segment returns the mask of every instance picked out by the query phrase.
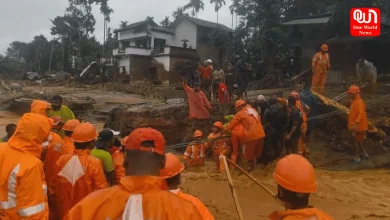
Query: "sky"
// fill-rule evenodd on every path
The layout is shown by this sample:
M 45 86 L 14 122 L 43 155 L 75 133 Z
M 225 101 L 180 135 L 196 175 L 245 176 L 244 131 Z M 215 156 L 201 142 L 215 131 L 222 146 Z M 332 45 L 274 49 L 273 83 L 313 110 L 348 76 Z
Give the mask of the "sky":
M 28 42 L 32 40 L 34 36 L 42 34 L 50 40 L 54 37 L 50 33 L 50 29 L 52 25 L 50 19 L 54 19 L 57 16 L 62 16 L 68 4 L 68 0 L 10 0 L 3 4 L 0 16 L 0 27 L 2 27 L 0 34 L 0 54 L 4 54 L 10 43 L 14 41 L 19 41 Z M 114 29 L 119 27 L 120 21 L 127 21 L 130 23 L 141 21 L 148 16 L 154 17 L 154 22 L 160 23 L 168 14 L 172 22 L 172 12 L 176 10 L 178 6 L 183 6 L 190 0 L 109 0 L 109 6 L 115 11 L 111 16 L 111 21 L 108 26 Z M 210 4 L 209 0 L 204 0 L 205 6 L 205 10 L 198 14 L 197 18 L 215 22 L 217 21 L 217 16 L 214 10 L 214 5 Z M 100 12 L 98 6 L 93 8 L 93 13 L 97 22 L 95 26 L 95 35 L 99 41 L 103 42 L 103 16 Z M 229 27 L 232 26 L 232 19 L 229 8 L 232 0 L 225 0 L 226 4 L 219 12 L 219 23 L 223 24 Z

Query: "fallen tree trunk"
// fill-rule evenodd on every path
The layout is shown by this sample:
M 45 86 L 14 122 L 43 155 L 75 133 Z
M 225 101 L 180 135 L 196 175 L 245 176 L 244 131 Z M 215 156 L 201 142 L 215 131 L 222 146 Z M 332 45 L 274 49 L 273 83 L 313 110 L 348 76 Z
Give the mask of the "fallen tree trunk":
M 332 100 L 332 99 L 326 97 L 314 91 L 311 91 L 312 95 L 318 100 L 318 104 L 319 104 L 327 108 L 326 110 L 330 112 L 336 111 L 340 111 L 340 114 L 335 115 L 346 122 L 347 123 L 348 118 L 350 110 L 348 108 L 341 104 Z M 376 127 L 374 121 L 372 120 L 368 120 L 368 134 L 373 136 L 375 140 L 382 141 L 387 137 L 386 133 L 381 129 Z

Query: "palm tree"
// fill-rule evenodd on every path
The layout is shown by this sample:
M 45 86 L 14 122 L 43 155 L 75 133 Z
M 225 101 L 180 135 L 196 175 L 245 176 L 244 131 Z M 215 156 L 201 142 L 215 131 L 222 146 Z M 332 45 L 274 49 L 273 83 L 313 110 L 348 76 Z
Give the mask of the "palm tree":
M 183 7 L 179 7 L 179 5 L 176 10 L 176 12 L 175 10 L 172 14 L 172 16 L 176 19 L 178 16 L 183 15 L 189 16 L 189 15 L 188 13 L 184 13 L 185 9 L 184 11 Z
M 218 16 L 219 18 L 218 13 L 220 9 L 221 9 L 223 5 L 227 5 L 226 4 L 225 0 L 210 0 L 211 5 L 212 4 L 215 4 L 215 10 L 217 13 L 217 24 L 218 22 Z
M 184 6 L 184 10 L 186 10 L 190 8 L 192 8 L 192 16 L 195 16 L 197 19 L 197 14 L 198 14 L 200 10 L 204 10 L 204 5 L 205 7 L 203 0 L 190 0 L 190 2 Z
M 169 16 L 166 16 L 165 19 L 160 22 L 160 24 L 164 27 L 168 27 L 172 24 L 171 23 L 169 19 Z
M 120 28 L 123 28 L 127 26 L 128 25 L 128 21 L 121 21 L 120 24 Z
M 232 3 L 229 8 L 231 12 L 232 18 L 232 30 L 233 28 L 233 24 L 234 12 L 236 12 L 236 28 L 237 26 L 237 11 L 240 5 L 240 0 L 232 0 Z

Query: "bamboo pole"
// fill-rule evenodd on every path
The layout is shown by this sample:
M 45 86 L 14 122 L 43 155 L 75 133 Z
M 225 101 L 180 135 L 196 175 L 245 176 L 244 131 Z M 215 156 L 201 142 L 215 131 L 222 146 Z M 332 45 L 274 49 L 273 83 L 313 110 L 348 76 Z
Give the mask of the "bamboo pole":
M 234 188 L 233 181 L 230 172 L 227 162 L 228 159 L 224 156 L 220 157 L 220 159 L 222 159 L 225 167 L 225 171 L 227 175 L 231 191 L 234 201 L 238 215 L 240 220 L 244 220 L 242 210 L 240 206 L 236 192 Z
M 274 193 L 263 184 L 260 182 L 250 174 L 242 168 L 235 163 L 229 159 L 226 158 L 227 161 L 240 171 L 253 181 L 259 186 L 262 188 L 269 194 L 274 198 L 277 198 L 275 193 Z

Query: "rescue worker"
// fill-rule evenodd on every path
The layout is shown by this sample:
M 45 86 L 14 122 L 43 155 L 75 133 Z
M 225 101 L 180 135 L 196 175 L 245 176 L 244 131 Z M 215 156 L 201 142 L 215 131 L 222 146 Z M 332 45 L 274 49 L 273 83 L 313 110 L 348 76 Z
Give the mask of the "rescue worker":
M 63 120 L 59 117 L 55 116 L 51 118 L 53 121 L 53 125 L 51 131 L 51 140 L 47 148 L 47 150 L 43 162 L 44 167 L 45 171 L 45 178 L 46 182 L 50 189 L 52 182 L 52 181 L 56 174 L 55 171 L 55 165 L 57 161 L 62 155 L 69 154 L 73 153 L 73 149 L 66 146 L 64 140 L 59 136 L 57 132 L 59 132 L 62 128 L 63 124 Z
M 51 102 L 51 108 L 48 112 L 48 116 L 50 117 L 55 116 L 61 117 L 66 123 L 68 120 L 75 119 L 75 117 L 74 113 L 70 110 L 68 106 L 62 104 L 62 102 L 63 100 L 61 96 L 57 95 L 56 95 L 52 97 Z
M 222 156 L 226 156 L 227 157 L 230 153 L 231 150 L 228 142 L 229 138 L 223 138 L 223 132 L 222 132 L 224 128 L 222 122 L 218 121 L 213 124 L 211 131 L 212 131 L 209 135 L 207 139 L 211 141 L 207 143 L 207 149 L 211 148 L 213 153 L 214 160 L 216 163 L 218 172 L 223 172 L 225 169 L 223 161 L 222 162 L 219 158 Z
M 72 135 L 72 140 L 74 141 L 75 149 L 73 153 L 61 156 L 56 163 L 55 167 L 56 173 L 53 184 L 51 184 L 51 199 L 54 199 L 56 205 L 55 208 L 57 215 L 55 219 L 63 219 L 70 209 L 88 195 L 93 192 L 100 189 L 107 188 L 108 186 L 100 160 L 90 155 L 90 151 L 95 147 L 95 140 L 98 134 L 95 127 L 89 123 L 82 123 L 75 128 Z
M 187 95 L 189 103 L 189 118 L 192 119 L 209 119 L 210 115 L 208 111 L 212 109 L 212 107 L 207 99 L 206 95 L 201 91 L 199 85 L 195 81 L 194 85 L 194 89 L 189 87 L 186 83 L 187 82 L 183 82 L 183 87 Z
M 288 104 L 290 111 L 289 121 L 288 124 L 287 129 L 287 133 L 285 137 L 286 142 L 285 144 L 286 150 L 286 154 L 297 154 L 298 152 L 298 143 L 301 136 L 302 115 L 301 111 L 297 106 L 295 97 L 289 95 L 288 100 Z
M 325 87 L 327 71 L 330 69 L 330 61 L 328 51 L 328 45 L 324 44 L 321 47 L 321 51 L 315 54 L 315 55 L 312 61 L 312 69 L 313 75 L 311 89 L 314 91 L 319 93 L 323 95 L 324 93 L 324 87 Z
M 205 205 L 197 198 L 189 194 L 186 194 L 181 191 L 179 187 L 181 184 L 181 173 L 185 167 L 181 163 L 178 157 L 171 153 L 168 153 L 164 155 L 166 159 L 165 168 L 160 171 L 160 176 L 165 179 L 170 191 L 171 192 L 179 197 L 184 199 L 192 203 L 200 214 L 203 220 L 214 220 L 214 218 Z
M 309 205 L 309 198 L 311 194 L 317 191 L 317 184 L 314 169 L 307 159 L 297 154 L 289 155 L 279 160 L 276 166 L 273 176 L 278 185 L 278 192 L 277 197 L 283 202 L 285 209 L 284 211 L 276 211 L 267 216 L 271 220 L 291 219 L 298 220 L 333 220 L 333 218 L 324 212 Z
M 225 115 L 228 114 L 229 109 L 230 97 L 227 86 L 224 83 L 217 80 L 217 81 L 213 82 L 218 86 L 217 93 L 217 94 L 219 105 L 219 109 L 221 114 Z
M 265 112 L 270 106 L 269 101 L 268 103 L 264 95 L 259 95 L 257 98 L 256 103 L 255 105 L 256 109 L 260 115 L 261 116 L 263 116 Z
M 216 68 L 212 73 L 212 91 L 214 95 L 213 99 L 214 98 L 217 102 L 218 98 L 218 92 L 220 83 L 223 83 L 225 86 L 225 75 L 224 71 L 217 62 Z
M 34 113 L 47 117 L 47 113 L 51 107 L 50 103 L 47 102 L 42 100 L 33 100 L 31 106 L 31 113 Z
M 310 151 L 309 150 L 306 144 L 306 140 L 307 126 L 307 114 L 309 114 L 311 108 L 302 101 L 301 100 L 299 93 L 295 91 L 294 91 L 289 94 L 292 96 L 296 99 L 296 106 L 300 109 L 302 116 L 301 135 L 301 136 L 298 143 L 298 154 L 304 155 L 305 154 L 309 154 Z
M 62 97 L 58 95 L 56 95 L 52 97 L 51 102 L 51 107 L 47 113 L 48 117 L 52 117 L 55 116 L 61 117 L 66 123 L 68 120 L 75 119 L 74 113 L 65 105 L 62 105 Z M 65 136 L 64 131 L 60 131 L 58 134 L 63 138 Z
M 194 141 L 192 142 L 188 145 L 184 154 L 184 158 L 183 158 L 185 166 L 189 167 L 194 166 L 203 166 L 205 163 L 204 159 L 205 155 L 206 147 L 206 143 L 199 143 L 201 140 L 203 136 L 202 132 L 200 130 L 196 130 L 193 135 Z
M 204 65 L 199 68 L 199 72 L 201 73 L 201 83 L 202 89 L 205 93 L 208 99 L 211 100 L 211 94 L 212 74 L 213 70 L 212 61 L 213 60 L 209 59 L 205 61 L 204 60 Z
M 281 121 L 280 112 L 276 105 L 277 102 L 275 98 L 271 98 L 268 102 L 269 106 L 264 112 L 264 113 L 261 117 L 265 133 L 265 139 L 264 143 L 263 152 L 258 162 L 264 162 L 265 166 L 266 165 L 279 157 L 282 144 L 278 140 L 284 141 L 284 129 L 280 133 L 280 125 Z
M 7 124 L 5 128 L 7 135 L 0 139 L 0 143 L 3 142 L 8 142 L 8 141 L 12 136 L 14 133 L 16 129 L 16 125 L 14 124 Z
M 363 58 L 361 58 L 358 61 L 357 65 L 356 63 L 356 71 L 358 79 L 358 84 L 361 85 L 365 83 L 368 83 L 372 90 L 375 91 L 376 87 L 377 79 L 377 70 L 373 63 L 368 61 Z
M 91 151 L 91 155 L 101 160 L 106 175 L 107 181 L 110 185 L 115 185 L 116 183 L 115 171 L 113 162 L 111 154 L 108 152 L 108 148 L 112 146 L 114 139 L 114 133 L 111 131 L 113 130 L 105 129 L 101 131 L 100 130 L 96 143 L 96 147 Z
M 44 174 L 43 165 L 40 159 L 44 146 L 47 146 L 47 142 L 49 138 L 52 125 L 52 120 L 40 115 L 32 113 L 26 113 L 19 119 L 16 130 L 13 136 L 5 143 L 0 143 L 0 165 L 1 169 L 0 176 L 0 217 L 3 219 L 38 219 L 47 220 L 49 216 L 49 211 L 47 201 L 47 186 L 44 179 Z
M 246 64 L 243 60 L 241 60 L 239 56 L 236 56 L 237 61 L 236 62 L 235 66 L 232 67 L 230 71 L 234 71 L 235 73 L 235 81 L 238 87 L 238 99 L 244 98 L 243 97 L 244 93 L 246 93 L 248 85 L 249 79 L 249 70 Z
M 348 121 L 348 128 L 352 135 L 352 141 L 355 148 L 355 153 L 354 157 L 351 162 L 357 163 L 361 163 L 361 156 L 363 153 L 362 159 L 369 159 L 369 156 L 366 151 L 363 145 L 363 141 L 365 140 L 366 136 L 366 132 L 368 129 L 368 123 L 366 111 L 366 106 L 363 100 L 360 95 L 360 88 L 357 86 L 351 86 L 348 91 L 348 95 L 352 102 L 351 104 L 349 116 Z
M 124 162 L 124 154 L 122 148 L 122 146 L 126 145 L 127 137 L 125 137 L 121 142 L 117 139 L 115 139 L 113 144 L 111 148 L 110 146 L 108 149 L 108 151 L 111 155 L 113 163 L 114 169 L 115 174 L 116 184 L 119 184 L 121 178 L 125 176 L 125 170 L 123 166 Z
M 160 170 L 165 167 L 165 137 L 159 132 L 151 128 L 137 128 L 128 137 L 126 144 L 126 155 L 128 163 L 126 167 L 126 177 L 122 178 L 119 185 L 110 188 L 97 191 L 88 196 L 72 208 L 64 220 L 97 219 L 130 219 L 134 220 L 141 219 L 183 219 L 200 220 L 202 218 L 194 205 L 168 191 L 165 180 L 160 177 Z
M 264 130 L 262 126 L 261 119 L 259 115 L 256 110 L 249 105 L 243 100 L 237 100 L 235 104 L 236 112 L 237 112 L 232 121 L 224 129 L 224 134 L 231 130 L 233 148 L 232 159 L 235 163 L 241 148 L 243 153 L 245 157 L 248 161 L 247 171 L 252 171 L 255 167 L 257 158 L 261 156 L 264 139 L 265 135 Z M 232 130 L 238 125 L 238 130 Z
M 70 119 L 72 120 L 67 121 L 64 126 L 63 128 L 65 136 L 64 139 L 65 144 L 66 148 L 73 152 L 75 148 L 74 143 L 71 137 L 72 137 L 73 132 L 76 127 L 81 124 L 79 120 L 75 119 Z

